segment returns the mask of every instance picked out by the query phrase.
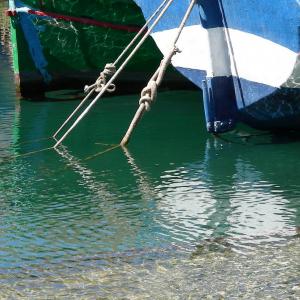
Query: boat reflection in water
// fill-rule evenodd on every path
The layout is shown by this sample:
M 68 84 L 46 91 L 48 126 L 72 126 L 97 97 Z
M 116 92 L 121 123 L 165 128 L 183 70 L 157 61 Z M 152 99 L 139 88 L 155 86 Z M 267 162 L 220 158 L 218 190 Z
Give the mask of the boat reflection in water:
M 136 96 L 115 97 L 104 100 L 76 130 L 58 151 L 49 150 L 13 159 L 17 155 L 47 148 L 55 142 L 48 138 L 74 106 L 74 101 L 54 102 L 38 102 L 22 101 L 19 109 L 11 108 L 11 119 L 2 126 L 14 124 L 13 131 L 18 133 L 10 146 L 1 149 L 0 210 L 3 216 L 0 225 L 5 229 L 0 238 L 0 267 L 1 283 L 6 287 L 0 291 L 0 297 L 12 297 L 18 291 L 23 297 L 36 296 L 62 297 L 66 292 L 73 295 L 130 297 L 135 295 L 155 298 L 158 294 L 168 299 L 174 299 L 175 295 L 187 295 L 193 286 L 198 299 L 223 290 L 223 283 L 235 295 L 255 290 L 268 292 L 264 281 L 258 281 L 261 277 L 272 280 L 274 295 L 281 291 L 282 276 L 296 276 L 296 265 L 289 262 L 297 256 L 296 228 L 300 226 L 299 203 L 299 140 L 295 138 L 274 140 L 274 136 L 244 128 L 217 138 L 207 134 L 200 118 L 202 112 L 197 92 L 162 92 L 151 114 L 146 115 L 127 149 L 118 148 L 105 152 L 120 140 L 136 108 Z M 237 290 L 236 282 L 242 282 L 247 288 Z M 289 297 L 291 288 L 284 288 L 284 295 Z M 287 286 L 292 288 L 296 281 L 289 280 Z M 199 277 L 204 288 L 199 291 Z M 278 270 L 278 275 L 274 280 L 274 270 Z M 280 265 L 288 261 L 285 269 Z
M 121 99 L 116 97 L 103 102 L 70 140 L 66 146 L 59 149 L 58 154 L 53 150 L 25 159 L 30 163 L 33 170 L 39 169 L 36 176 L 49 184 L 57 175 L 49 175 L 59 173 L 64 189 L 71 190 L 100 202 L 107 201 L 101 205 L 105 216 L 110 211 L 117 215 L 116 220 L 121 216 L 126 218 L 119 225 L 122 232 L 123 222 L 135 224 L 134 237 L 137 243 L 162 244 L 178 243 L 188 247 L 207 239 L 223 237 L 237 245 L 276 241 L 296 234 L 295 229 L 300 225 L 299 206 L 299 186 L 297 173 L 299 169 L 297 157 L 300 143 L 296 134 L 286 135 L 282 137 L 245 128 L 217 137 L 208 136 L 202 126 L 192 126 L 200 121 L 201 107 L 197 100 L 198 95 L 194 92 L 189 93 L 189 103 L 182 103 L 181 99 L 187 97 L 185 92 L 170 92 L 160 95 L 159 114 L 155 112 L 147 118 L 128 149 L 117 148 L 109 152 L 101 154 L 118 142 L 135 106 L 134 97 L 130 96 Z M 72 102 L 57 103 L 35 104 L 24 101 L 22 109 L 24 116 L 20 129 L 23 133 L 20 141 L 49 135 L 64 116 L 64 112 L 72 107 Z M 26 145 L 22 152 L 45 148 L 53 142 L 41 140 L 33 147 Z M 172 103 L 174 115 L 165 114 Z M 114 109 L 121 104 L 120 112 Z M 110 116 L 107 111 L 115 111 Z M 42 184 L 37 190 L 45 188 Z M 32 125 L 28 127 L 28 119 Z
M 267 161 L 261 150 L 269 146 L 254 145 L 250 146 L 246 144 L 242 146 L 232 145 L 217 139 L 207 139 L 204 160 L 191 164 L 182 166 L 176 169 L 164 171 L 161 177 L 161 182 L 157 187 L 160 192 L 161 200 L 159 208 L 166 219 L 166 225 L 175 237 L 178 233 L 179 240 L 183 232 L 193 240 L 225 237 L 237 246 L 263 243 L 283 239 L 287 235 L 292 236 L 296 234 L 295 229 L 300 222 L 299 207 L 299 194 L 295 191 L 299 181 L 292 175 L 297 167 L 295 163 L 295 156 L 289 155 L 281 150 L 275 151 L 274 156 L 269 155 Z M 287 176 L 287 180 L 282 185 L 282 174 Z M 239 153 L 234 153 L 235 146 L 241 149 Z

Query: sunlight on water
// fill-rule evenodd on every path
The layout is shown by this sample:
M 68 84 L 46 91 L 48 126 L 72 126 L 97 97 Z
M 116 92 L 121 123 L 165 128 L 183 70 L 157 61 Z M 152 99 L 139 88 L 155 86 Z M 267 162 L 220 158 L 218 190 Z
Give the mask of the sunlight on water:
M 0 56 L 0 281 L 0 299 L 96 299 L 237 299 L 300 299 L 299 261 L 300 195 L 299 181 L 300 169 L 300 139 L 298 134 L 287 134 L 283 137 L 243 128 L 218 138 L 211 137 L 205 132 L 200 92 L 192 91 L 161 92 L 153 110 L 145 116 L 134 135 L 128 149 L 119 148 L 100 154 L 120 141 L 137 107 L 138 95 L 133 95 L 103 99 L 57 151 L 50 150 L 27 156 L 21 155 L 52 146 L 54 141 L 49 138 L 75 106 L 78 101 L 36 102 L 16 99 L 10 61 L 4 52 Z M 71 97 L 66 90 L 54 96 L 63 99 Z

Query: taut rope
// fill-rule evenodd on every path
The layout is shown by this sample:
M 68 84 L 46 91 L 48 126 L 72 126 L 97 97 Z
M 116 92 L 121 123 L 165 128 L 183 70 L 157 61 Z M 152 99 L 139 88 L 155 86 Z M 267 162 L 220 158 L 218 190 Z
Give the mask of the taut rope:
M 182 20 L 180 25 L 176 36 L 172 44 L 172 48 L 166 57 L 165 56 L 160 65 L 148 83 L 146 87 L 142 90 L 141 95 L 139 102 L 139 107 L 127 131 L 120 144 L 123 146 L 128 143 L 132 133 L 135 128 L 142 117 L 145 111 L 149 111 L 151 105 L 155 100 L 157 96 L 157 90 L 161 83 L 165 74 L 167 68 L 171 63 L 172 58 L 176 53 L 180 52 L 176 45 L 180 37 L 184 27 L 189 17 L 196 2 L 196 0 L 192 0 Z
M 84 117 L 99 99 L 111 85 L 118 76 L 123 70 L 128 63 L 140 48 L 145 41 L 150 35 L 152 31 L 166 12 L 167 10 L 173 2 L 175 0 L 168 0 L 167 4 L 165 6 L 160 13 L 156 19 L 139 42 L 132 51 L 116 72 L 110 79 L 103 87 L 100 92 L 85 109 L 82 113 L 73 123 L 70 127 L 64 134 L 57 142 L 54 146 L 54 148 L 55 148 L 63 142 L 63 141 L 76 126 Z M 91 93 L 94 91 L 92 90 L 89 92 Z
M 103 78 L 104 76 L 105 80 L 107 80 L 107 76 L 112 76 L 116 71 L 116 67 L 115 67 L 121 60 L 128 51 L 142 34 L 144 33 L 148 26 L 169 0 L 164 0 L 161 4 L 145 23 L 144 25 L 135 36 L 115 61 L 114 63 L 110 63 L 106 65 L 104 71 L 100 73 L 100 75 L 96 82 L 102 77 Z M 96 86 L 96 83 L 90 86 L 85 86 L 85 90 L 89 91 L 91 88 Z
M 124 56 L 127 52 L 137 40 L 145 31 L 148 26 L 169 0 L 164 0 L 162 3 L 147 21 L 144 25 L 135 36 L 115 61 L 114 63 L 108 63 L 100 74 L 100 75 L 94 84 L 90 86 L 86 85 L 84 88 L 85 93 L 89 93 L 80 103 L 64 122 L 61 126 L 55 133 L 53 136 L 55 139 L 58 134 L 66 125 L 80 108 L 81 108 L 84 103 L 88 101 L 94 92 L 100 92 L 106 86 L 108 76 L 111 77 L 115 74 L 116 70 L 116 66 Z M 107 89 L 108 92 L 113 92 L 116 88 L 113 82 Z

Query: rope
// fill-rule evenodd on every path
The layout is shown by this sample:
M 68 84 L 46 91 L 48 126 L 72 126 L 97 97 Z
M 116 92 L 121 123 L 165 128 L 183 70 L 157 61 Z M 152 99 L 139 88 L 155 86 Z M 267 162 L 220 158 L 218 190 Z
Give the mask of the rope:
M 161 62 L 160 66 L 159 67 L 148 83 L 146 87 L 142 90 L 141 95 L 141 97 L 139 101 L 139 105 L 144 105 L 146 111 L 150 111 L 150 107 L 152 103 L 156 101 L 158 87 L 159 87 L 162 81 L 166 71 L 169 65 L 171 64 L 171 60 L 173 56 L 180 52 L 178 48 L 175 46 L 169 53 Z
M 32 151 L 27 153 L 15 155 L 13 156 L 7 157 L 0 161 L 0 165 L 7 163 L 15 159 L 25 157 L 31 156 L 35 154 L 48 151 L 54 149 L 54 147 L 47 147 L 49 148 L 45 148 L 38 150 Z
M 137 40 L 145 31 L 150 23 L 154 18 L 161 10 L 164 7 L 168 0 L 164 0 L 161 4 L 145 23 L 144 25 L 135 36 L 115 61 L 114 63 L 110 63 L 106 65 L 104 71 L 100 73 L 100 75 L 96 82 L 96 83 L 90 86 L 85 86 L 85 92 L 87 92 L 92 88 L 98 86 L 97 81 L 99 81 L 100 85 L 103 88 L 105 86 L 107 78 L 106 76 L 112 76 L 116 71 L 116 67 L 115 67 L 121 60 L 127 52 Z M 101 91 L 100 87 L 97 92 Z M 114 87 L 113 92 L 115 89 Z M 109 88 L 108 91 L 110 92 Z
M 118 145 L 115 145 L 107 149 L 92 155 L 83 159 L 83 161 L 87 161 L 95 158 L 96 157 L 111 151 L 116 149 L 120 147 L 120 144 L 116 144 Z
M 106 84 L 101 91 L 86 108 L 82 113 L 73 123 L 70 127 L 60 139 L 54 146 L 55 149 L 59 144 L 61 144 L 63 141 L 84 117 L 100 98 L 110 86 L 110 85 L 118 76 L 121 73 L 128 63 L 140 48 L 151 33 L 154 28 L 166 12 L 167 10 L 173 2 L 175 0 L 169 0 L 165 7 L 162 10 L 159 15 L 156 19 L 143 37 L 135 47 L 120 67 L 116 72 Z
M 86 85 L 84 88 L 84 92 L 86 93 L 92 90 L 92 89 L 96 89 L 94 90 L 99 93 L 107 83 L 107 77 L 112 77 L 116 72 L 116 68 L 114 64 L 110 63 L 108 64 L 106 64 L 104 69 L 100 74 L 100 75 L 94 84 L 90 86 Z M 108 92 L 114 92 L 116 88 L 116 86 L 112 83 L 107 89 Z
M 196 2 L 196 0 L 192 0 L 181 22 L 176 36 L 173 42 L 172 47 L 167 56 L 165 56 L 160 65 L 148 83 L 146 87 L 142 90 L 141 95 L 139 102 L 139 107 L 131 123 L 120 144 L 123 146 L 128 143 L 134 129 L 142 117 L 145 111 L 149 111 L 152 103 L 154 102 L 157 96 L 157 90 L 161 83 L 165 74 L 167 68 L 171 63 L 173 56 L 180 52 L 176 45 L 181 35 L 187 21 L 189 17 Z
M 54 147 L 50 147 L 46 148 L 38 150 L 33 151 L 26 153 L 13 156 L 14 160 L 15 158 L 24 157 L 31 156 L 31 155 L 43 152 L 54 149 Z
M 87 95 L 80 103 L 75 109 L 64 122 L 56 132 L 54 133 L 53 138 L 55 139 L 58 134 L 66 125 L 71 119 L 75 114 L 82 106 L 88 99 L 89 101 L 90 96 L 92 95 L 95 90 L 95 88 L 92 88 Z
M 80 108 L 81 108 L 83 104 L 89 100 L 94 91 L 101 92 L 105 87 L 107 83 L 107 77 L 112 76 L 116 73 L 116 69 L 115 65 L 120 62 L 120 61 L 127 52 L 146 29 L 150 23 L 162 9 L 166 4 L 168 0 L 164 0 L 162 3 L 147 21 L 137 34 L 119 56 L 113 63 L 106 64 L 105 69 L 101 72 L 99 77 L 96 82 L 90 86 L 86 85 L 84 88 L 85 93 L 89 93 L 81 102 L 55 133 L 53 136 L 54 139 L 58 134 L 66 125 Z M 107 88 L 107 91 L 112 92 L 116 90 L 116 86 L 111 82 Z
M 44 152 L 51 150 L 53 150 L 57 151 L 57 153 L 61 154 L 60 151 L 52 146 L 52 147 L 43 148 L 43 149 L 36 150 L 21 154 L 13 155 L 8 157 L 4 157 L 1 161 L 0 159 L 0 165 L 3 165 L 12 161 L 19 158 L 32 156 L 32 155 Z M 102 151 L 95 154 L 89 156 L 83 159 L 80 160 L 82 161 L 86 161 L 91 160 L 101 155 L 111 151 L 120 147 L 120 144 L 111 144 L 101 143 L 97 143 L 97 144 L 105 146 L 109 146 L 108 148 Z M 61 168 L 63 169 L 59 169 L 58 171 L 63 170 L 66 168 Z M 64 151 L 67 148 L 63 146 Z
M 144 25 L 133 39 L 123 51 L 120 55 L 116 60 L 114 63 L 114 65 L 118 64 L 119 63 L 121 59 L 125 54 L 131 47 L 136 41 L 140 36 L 143 32 L 144 33 L 150 23 L 157 15 L 159 13 L 169 0 L 164 0 L 146 22 Z

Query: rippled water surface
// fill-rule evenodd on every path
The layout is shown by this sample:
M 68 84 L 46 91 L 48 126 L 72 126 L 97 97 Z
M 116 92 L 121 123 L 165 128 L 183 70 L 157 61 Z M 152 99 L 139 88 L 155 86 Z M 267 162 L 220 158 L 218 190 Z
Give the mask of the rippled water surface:
M 0 299 L 7 299 L 180 299 L 300 299 L 300 247 L 299 238 L 300 216 L 300 136 L 296 134 L 275 135 L 242 128 L 216 139 L 205 132 L 200 93 L 193 91 L 162 92 L 151 112 L 144 116 L 127 149 L 118 148 L 105 152 L 120 141 L 137 106 L 137 95 L 107 98 L 94 109 L 57 151 L 50 150 L 28 155 L 24 154 L 52 146 L 54 141 L 49 138 L 79 101 L 51 101 L 55 98 L 70 98 L 69 92 L 49 93 L 45 102 L 20 101 L 16 98 L 10 62 L 2 47 L 0 58 Z

